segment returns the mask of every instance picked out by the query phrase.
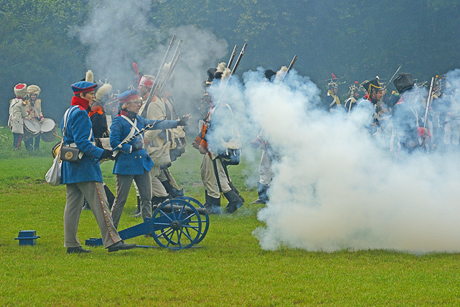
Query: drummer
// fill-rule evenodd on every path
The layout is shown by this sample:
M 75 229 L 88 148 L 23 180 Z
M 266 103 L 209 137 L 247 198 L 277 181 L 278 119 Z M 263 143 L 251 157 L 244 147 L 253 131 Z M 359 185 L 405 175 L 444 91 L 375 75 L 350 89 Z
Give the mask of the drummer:
M 37 99 L 41 91 L 40 87 L 36 85 L 29 85 L 27 88 L 27 93 L 29 97 L 27 108 L 28 116 L 26 117 L 30 120 L 42 123 L 44 119 L 41 108 L 41 99 Z M 24 140 L 25 146 L 27 150 L 38 150 L 40 141 L 40 134 L 37 134 L 37 136 Z
M 27 109 L 26 107 L 27 103 L 24 98 L 26 97 L 27 93 L 27 85 L 23 83 L 19 83 L 14 88 L 14 92 L 16 97 L 10 101 L 9 114 L 8 125 L 13 134 L 13 148 L 16 150 L 20 150 L 20 148 L 24 132 L 24 119 L 27 115 Z

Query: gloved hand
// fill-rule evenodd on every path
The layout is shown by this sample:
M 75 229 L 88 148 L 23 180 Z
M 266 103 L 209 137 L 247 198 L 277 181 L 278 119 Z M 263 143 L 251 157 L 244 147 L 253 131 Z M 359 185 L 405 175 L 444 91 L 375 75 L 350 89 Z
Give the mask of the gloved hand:
M 188 120 L 192 117 L 190 116 L 192 115 L 188 114 L 183 116 L 182 117 L 180 120 L 179 119 L 177 125 L 180 126 L 186 126 L 188 124 Z
M 113 152 L 110 150 L 104 149 L 103 154 L 102 152 L 101 159 L 113 158 L 112 157 Z
M 143 147 L 143 143 L 140 141 L 137 142 L 132 145 L 132 152 L 134 152 L 142 149 Z

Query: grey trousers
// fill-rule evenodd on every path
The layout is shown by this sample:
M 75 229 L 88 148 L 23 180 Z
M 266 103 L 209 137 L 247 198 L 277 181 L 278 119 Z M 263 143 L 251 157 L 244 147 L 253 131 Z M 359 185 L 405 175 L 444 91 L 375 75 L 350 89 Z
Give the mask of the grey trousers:
M 203 154 L 203 160 L 201 166 L 201 173 L 202 181 L 206 191 L 207 191 L 208 195 L 214 198 L 220 198 L 220 194 L 221 192 L 225 193 L 230 191 L 231 189 L 229 182 L 222 165 L 219 159 L 216 158 L 216 164 L 220 183 L 222 190 L 220 192 L 217 181 L 214 168 L 213 161 L 208 154 Z
M 272 172 L 271 168 L 272 164 L 272 160 L 271 159 L 267 153 L 263 148 L 259 167 L 259 172 L 260 178 L 259 182 L 265 186 L 269 186 L 272 179 Z
M 112 217 L 115 228 L 118 228 L 119 221 L 121 217 L 124 206 L 126 203 L 132 182 L 134 180 L 137 186 L 140 195 L 141 201 L 141 214 L 144 220 L 152 217 L 152 209 L 151 202 L 152 194 L 151 189 L 150 176 L 149 172 L 145 170 L 143 175 L 121 175 L 117 174 L 117 194 L 112 207 Z
M 114 226 L 108 205 L 107 199 L 104 188 L 103 183 L 91 181 L 92 182 L 83 182 L 66 185 L 66 204 L 64 212 L 64 217 L 65 247 L 77 247 L 81 246 L 78 239 L 77 234 L 79 220 L 83 204 L 85 197 L 88 202 L 99 226 L 104 247 L 106 248 L 120 241 L 121 241 L 115 226 Z
M 151 170 L 150 173 L 151 181 L 151 185 L 152 195 L 158 197 L 166 197 L 169 195 L 165 188 L 161 182 L 160 178 L 159 178 L 162 172 L 159 165 L 158 167 L 156 163 Z

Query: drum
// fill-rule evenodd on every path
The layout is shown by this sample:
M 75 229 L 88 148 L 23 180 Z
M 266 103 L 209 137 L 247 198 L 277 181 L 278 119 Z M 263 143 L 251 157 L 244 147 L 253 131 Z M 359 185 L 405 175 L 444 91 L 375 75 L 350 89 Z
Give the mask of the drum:
M 26 140 L 36 136 L 40 133 L 40 126 L 39 122 L 31 120 L 27 118 L 25 118 L 24 121 L 24 138 L 22 139 Z
M 46 142 L 50 142 L 54 141 L 56 137 L 56 133 L 55 128 L 56 126 L 54 121 L 53 120 L 49 118 L 45 118 L 41 123 L 41 139 Z

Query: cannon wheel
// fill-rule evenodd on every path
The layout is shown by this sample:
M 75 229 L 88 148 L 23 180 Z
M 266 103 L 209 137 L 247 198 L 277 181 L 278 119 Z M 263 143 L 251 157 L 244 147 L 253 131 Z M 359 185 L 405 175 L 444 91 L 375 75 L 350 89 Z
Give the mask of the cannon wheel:
M 192 247 L 202 235 L 202 223 L 200 215 L 193 205 L 183 200 L 176 199 L 165 202 L 158 207 L 153 214 L 152 221 L 152 236 L 159 246 L 177 250 Z
M 196 243 L 197 244 L 201 242 L 203 240 L 206 235 L 209 228 L 209 216 L 207 212 L 205 210 L 205 215 L 201 214 L 202 224 L 202 230 L 203 228 L 202 235 L 198 239 Z M 176 198 L 177 199 L 183 200 L 193 205 L 199 205 L 197 206 L 204 209 L 204 206 L 197 200 L 191 197 L 188 197 L 185 196 Z

